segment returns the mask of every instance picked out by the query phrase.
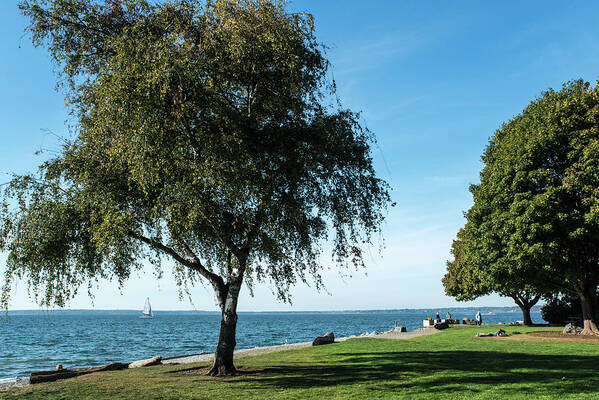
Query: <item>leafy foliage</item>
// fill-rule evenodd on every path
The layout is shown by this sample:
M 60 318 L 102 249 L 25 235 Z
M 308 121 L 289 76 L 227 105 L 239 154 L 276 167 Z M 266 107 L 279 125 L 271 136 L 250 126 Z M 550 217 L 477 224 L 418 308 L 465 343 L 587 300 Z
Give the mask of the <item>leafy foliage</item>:
M 181 286 L 204 278 L 222 292 L 232 282 L 270 280 L 278 297 L 289 301 L 289 286 L 312 276 L 317 287 L 322 286 L 319 270 L 320 243 L 332 233 L 334 244 L 333 257 L 342 268 L 363 266 L 361 248 L 378 231 L 390 198 L 387 184 L 376 177 L 369 150 L 375 136 L 360 125 L 358 114 L 328 102 L 336 88 L 327 76 L 329 64 L 315 36 L 311 15 L 287 13 L 284 2 L 260 0 L 172 1 L 163 4 L 144 0 L 100 1 L 76 0 L 23 0 L 19 6 L 31 22 L 29 29 L 35 45 L 47 46 L 61 78 L 58 85 L 64 92 L 76 123 L 72 138 L 65 143 L 59 156 L 43 164 L 36 175 L 16 177 L 3 192 L 4 207 L 0 216 L 0 249 L 9 252 L 2 303 L 6 308 L 13 279 L 25 278 L 41 303 L 64 305 L 82 284 L 92 285 L 97 278 L 115 278 L 122 283 L 140 265 L 140 259 L 150 259 L 160 273 L 164 255 L 175 261 L 175 272 Z
M 525 313 L 524 318 L 526 323 L 532 323 L 530 319 L 530 310 L 538 301 L 540 297 L 538 286 L 530 283 L 518 272 L 514 272 L 502 270 L 495 265 L 490 266 L 478 264 L 471 259 L 473 251 L 466 247 L 473 244 L 465 240 L 473 241 L 475 239 L 467 237 L 470 233 L 468 223 L 465 227 L 459 231 L 456 239 L 452 244 L 451 252 L 455 259 L 447 262 L 447 271 L 442 280 L 447 295 L 454 297 L 459 301 L 469 301 L 494 292 L 505 297 L 511 297 L 515 302 Z
M 597 282 L 597 269 L 599 257 L 599 156 L 599 89 L 580 80 L 566 83 L 561 91 L 549 90 L 532 102 L 522 113 L 501 127 L 490 140 L 482 159 L 485 165 L 482 171 L 480 184 L 471 186 L 474 204 L 466 214 L 467 222 L 453 248 L 454 261 L 448 263 L 448 275 L 444 280 L 448 293 L 452 292 L 456 275 L 480 289 L 501 292 L 510 289 L 542 294 L 561 291 L 571 293 L 594 293 Z M 479 293 L 467 288 L 463 297 Z
M 459 301 L 463 301 L 472 300 L 478 297 L 489 294 L 493 291 L 491 285 L 487 282 L 487 277 L 484 270 L 474 268 L 474 264 L 469 259 L 469 253 L 466 251 L 464 237 L 468 232 L 465 227 L 458 232 L 457 237 L 452 244 L 451 252 L 455 259 L 447 262 L 447 271 L 442 280 L 447 295 L 454 297 Z

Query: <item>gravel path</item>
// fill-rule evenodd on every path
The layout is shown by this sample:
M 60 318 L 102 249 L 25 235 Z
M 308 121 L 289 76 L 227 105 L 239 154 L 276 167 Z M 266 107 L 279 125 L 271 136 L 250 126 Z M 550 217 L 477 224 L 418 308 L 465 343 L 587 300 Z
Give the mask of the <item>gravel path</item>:
M 393 331 L 385 332 L 371 337 L 386 339 L 410 339 L 416 337 L 425 336 L 441 332 L 440 330 L 433 328 L 421 328 L 415 331 L 401 332 L 397 332 Z

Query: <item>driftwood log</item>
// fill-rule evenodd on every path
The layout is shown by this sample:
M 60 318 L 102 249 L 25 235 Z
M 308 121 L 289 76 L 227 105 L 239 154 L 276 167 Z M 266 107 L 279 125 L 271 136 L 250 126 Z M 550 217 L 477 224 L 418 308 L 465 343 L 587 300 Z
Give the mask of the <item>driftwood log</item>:
M 315 338 L 312 344 L 312 346 L 322 345 L 327 344 L 334 343 L 335 339 L 334 334 L 333 332 L 329 332 L 324 335 L 325 336 L 320 336 Z
M 130 363 L 114 363 L 103 366 L 69 370 L 70 369 L 66 369 L 32 372 L 30 376 L 30 383 L 33 384 L 56 381 L 58 380 L 65 379 L 97 372 L 127 369 Z
M 128 368 L 137 368 L 156 365 L 161 363 L 162 359 L 161 355 L 147 359 L 145 359 L 132 362 L 128 365 Z

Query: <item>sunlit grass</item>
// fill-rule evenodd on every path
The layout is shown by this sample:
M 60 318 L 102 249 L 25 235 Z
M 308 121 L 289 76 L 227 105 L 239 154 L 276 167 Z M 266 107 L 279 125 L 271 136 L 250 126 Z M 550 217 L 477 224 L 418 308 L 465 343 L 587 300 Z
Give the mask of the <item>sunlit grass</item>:
M 238 365 L 249 373 L 231 378 L 213 378 L 185 373 L 184 370 L 202 365 L 162 366 L 94 374 L 68 380 L 17 389 L 0 394 L 3 398 L 44 399 L 316 399 L 322 398 L 337 399 L 359 398 L 376 399 L 398 398 L 417 399 L 525 399 L 599 398 L 599 343 L 573 343 L 521 341 L 498 338 L 474 338 L 476 331 L 494 331 L 496 326 L 452 328 L 439 334 L 407 340 L 354 339 L 338 344 L 268 354 L 236 360 Z M 527 332 L 546 328 L 503 327 L 509 333 L 514 331 Z

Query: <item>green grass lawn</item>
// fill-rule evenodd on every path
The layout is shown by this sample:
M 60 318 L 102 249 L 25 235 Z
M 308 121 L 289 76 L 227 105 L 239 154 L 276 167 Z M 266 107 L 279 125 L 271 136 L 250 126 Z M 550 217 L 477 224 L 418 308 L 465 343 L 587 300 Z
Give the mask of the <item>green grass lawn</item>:
M 396 399 L 521 399 L 599 399 L 599 343 L 572 343 L 520 341 L 497 338 L 474 338 L 475 331 L 496 331 L 497 326 L 451 328 L 438 334 L 408 340 L 354 339 L 338 344 L 274 353 L 237 360 L 236 365 L 254 371 L 247 374 L 231 378 L 215 378 L 182 373 L 182 371 L 202 364 L 164 366 L 100 373 L 0 393 L 0 398 L 39 399 L 310 399 Z M 515 331 L 526 332 L 548 328 L 503 327 L 509 333 Z

